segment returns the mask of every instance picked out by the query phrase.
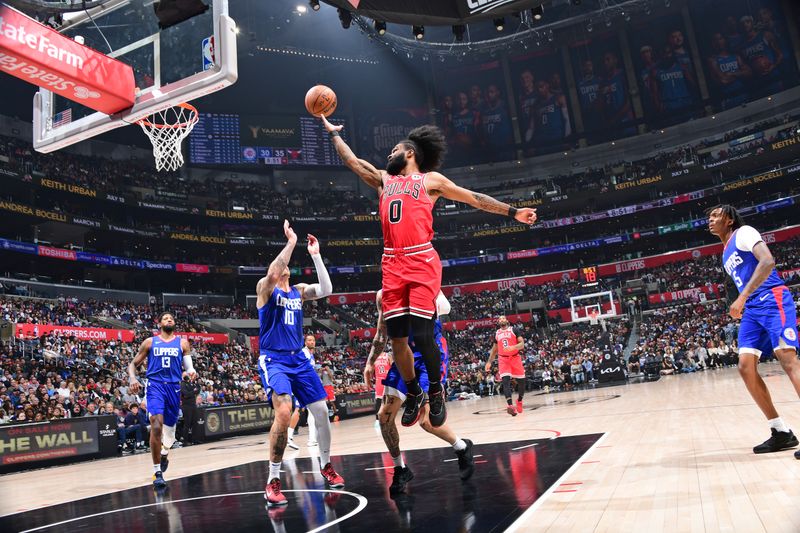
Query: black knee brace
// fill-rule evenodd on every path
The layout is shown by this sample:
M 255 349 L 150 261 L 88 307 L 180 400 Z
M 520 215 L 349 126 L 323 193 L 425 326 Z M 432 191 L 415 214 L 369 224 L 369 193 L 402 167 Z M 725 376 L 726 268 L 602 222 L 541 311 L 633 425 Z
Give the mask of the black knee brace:
M 423 357 L 428 375 L 429 382 L 438 384 L 441 380 L 441 354 L 438 346 L 435 341 L 434 324 L 434 319 L 427 319 L 415 316 L 411 316 L 411 327 L 413 334 L 414 351 L 421 353 Z

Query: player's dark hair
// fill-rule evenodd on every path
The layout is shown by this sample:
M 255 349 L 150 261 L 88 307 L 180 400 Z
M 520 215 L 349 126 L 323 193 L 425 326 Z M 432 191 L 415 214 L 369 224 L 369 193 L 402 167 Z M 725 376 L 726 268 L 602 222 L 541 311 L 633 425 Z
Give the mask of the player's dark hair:
M 446 143 L 444 135 L 438 127 L 431 125 L 423 125 L 410 131 L 406 140 L 400 141 L 409 149 L 415 150 L 415 159 L 421 172 L 427 172 L 439 169 L 443 163 L 444 155 L 446 151 Z
M 159 325 L 165 315 L 169 315 L 173 317 L 173 319 L 175 318 L 174 314 L 172 312 L 167 311 L 163 312 L 159 315 L 158 321 Z
M 715 210 L 720 208 L 722 215 L 729 217 L 733 222 L 732 229 L 735 230 L 746 224 L 745 223 L 743 218 L 736 208 L 729 204 L 718 204 L 706 210 L 705 214 L 708 216 Z

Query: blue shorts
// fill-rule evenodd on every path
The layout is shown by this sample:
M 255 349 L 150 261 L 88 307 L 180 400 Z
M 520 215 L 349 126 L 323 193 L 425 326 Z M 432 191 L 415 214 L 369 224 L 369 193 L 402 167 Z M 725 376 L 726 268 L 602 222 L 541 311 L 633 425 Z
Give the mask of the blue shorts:
M 147 384 L 145 393 L 146 397 L 146 408 L 149 416 L 159 415 L 163 415 L 164 425 L 169 426 L 175 426 L 179 417 L 180 405 L 180 397 L 181 383 L 167 383 L 150 380 Z
M 383 380 L 384 388 L 384 396 L 393 396 L 399 398 L 404 401 L 407 394 L 407 387 L 395 363 L 393 363 L 387 375 Z M 429 386 L 429 381 L 427 371 L 423 357 L 418 353 L 414 353 L 414 368 L 419 381 L 420 386 L 424 392 L 428 392 Z
M 294 407 L 304 407 L 317 401 L 327 400 L 327 394 L 323 387 L 320 379 L 310 362 L 305 356 L 297 357 L 276 356 L 268 353 L 262 353 L 259 358 L 258 370 L 263 387 L 271 394 L 286 394 L 294 396 Z
M 739 330 L 738 341 L 740 354 L 751 354 L 759 356 L 772 353 L 775 349 L 790 348 L 798 349 L 798 338 L 797 321 L 795 305 L 790 292 L 786 287 L 778 287 L 756 295 L 751 302 L 746 303 Z

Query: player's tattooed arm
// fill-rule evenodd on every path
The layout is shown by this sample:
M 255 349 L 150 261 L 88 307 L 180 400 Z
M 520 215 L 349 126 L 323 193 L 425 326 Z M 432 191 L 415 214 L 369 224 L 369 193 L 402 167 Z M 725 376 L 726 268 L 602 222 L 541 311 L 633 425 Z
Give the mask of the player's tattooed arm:
M 537 221 L 536 209 L 524 208 L 518 209 L 484 194 L 472 191 L 459 186 L 438 172 L 431 172 L 426 175 L 426 186 L 430 195 L 435 199 L 441 196 L 445 198 L 467 204 L 477 209 L 492 213 L 511 217 L 522 223 L 531 225 Z
M 139 392 L 141 385 L 137 377 L 137 369 L 146 359 L 152 343 L 152 338 L 149 338 L 142 342 L 137 353 L 137 354 L 128 366 L 129 383 L 130 391 L 135 394 Z
M 257 297 L 257 307 L 262 307 L 269 299 L 283 272 L 288 266 L 292 254 L 297 242 L 297 236 L 286 219 L 283 226 L 285 235 L 287 239 L 287 243 L 283 249 L 273 261 L 268 268 L 267 275 L 259 280 L 256 287 Z
M 379 191 L 383 184 L 383 171 L 377 169 L 369 162 L 358 158 L 338 133 L 343 129 L 343 125 L 334 125 L 329 122 L 326 117 L 322 116 L 321 119 L 326 130 L 331 134 L 334 147 L 346 166 L 357 175 L 369 186 Z

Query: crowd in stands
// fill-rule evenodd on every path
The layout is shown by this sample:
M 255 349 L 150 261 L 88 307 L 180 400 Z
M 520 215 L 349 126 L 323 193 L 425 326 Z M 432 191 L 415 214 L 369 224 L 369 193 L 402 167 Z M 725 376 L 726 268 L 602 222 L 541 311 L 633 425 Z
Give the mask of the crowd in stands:
M 350 191 L 336 191 L 321 187 L 293 190 L 278 193 L 260 183 L 229 178 L 218 180 L 188 180 L 175 173 L 155 173 L 148 166 L 134 162 L 125 164 L 100 158 L 76 155 L 63 151 L 45 155 L 35 152 L 29 142 L 0 135 L 0 167 L 29 176 L 38 172 L 50 178 L 93 189 L 121 190 L 131 186 L 203 198 L 206 207 L 230 210 L 235 205 L 248 209 L 255 209 L 284 214 L 328 216 L 335 217 L 350 214 L 364 214 L 375 210 L 375 200 Z M 488 184 L 478 189 L 485 191 L 498 191 L 534 187 L 533 191 L 525 192 L 520 199 L 529 199 L 541 193 L 543 183 L 564 193 L 592 190 L 602 193 L 611 189 L 614 184 L 652 176 L 664 171 L 719 160 L 739 152 L 794 135 L 797 129 L 796 117 L 784 115 L 704 140 L 690 146 L 678 146 L 638 161 L 615 161 L 579 174 L 551 176 L 544 182 L 541 176 Z M 730 148 L 709 151 L 701 154 L 698 150 L 714 147 L 736 138 L 784 124 L 785 128 L 772 135 Z M 139 190 L 141 200 L 157 200 L 159 196 L 145 195 Z

